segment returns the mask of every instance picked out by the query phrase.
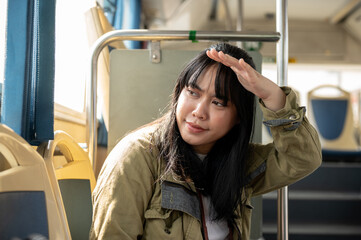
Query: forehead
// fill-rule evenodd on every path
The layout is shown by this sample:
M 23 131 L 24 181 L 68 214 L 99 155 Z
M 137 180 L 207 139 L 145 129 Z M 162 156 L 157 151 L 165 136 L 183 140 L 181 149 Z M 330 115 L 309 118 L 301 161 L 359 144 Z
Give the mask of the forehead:
M 214 62 L 215 63 L 197 69 L 191 76 L 188 81 L 184 85 L 189 86 L 203 90 L 207 90 L 217 97 L 222 99 L 226 102 L 233 99 L 232 94 L 235 95 L 231 92 L 237 91 L 236 88 L 232 90 L 234 83 L 231 83 L 235 80 L 233 78 L 235 77 L 234 72 L 229 68 L 220 63 Z
M 217 73 L 217 69 L 216 65 L 211 65 L 213 66 L 208 67 L 199 75 L 198 79 L 195 79 L 194 84 L 195 84 L 203 90 L 212 90 L 214 93 L 215 85 L 215 80 Z

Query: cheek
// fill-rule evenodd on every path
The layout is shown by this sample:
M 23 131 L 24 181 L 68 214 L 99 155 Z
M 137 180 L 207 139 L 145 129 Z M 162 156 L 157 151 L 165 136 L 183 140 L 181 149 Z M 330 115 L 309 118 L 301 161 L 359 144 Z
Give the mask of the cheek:
M 179 105 L 178 103 L 176 110 L 176 120 L 178 125 L 179 125 L 181 117 L 181 115 L 179 111 Z
M 183 95 L 180 95 L 177 103 L 176 112 L 176 119 L 179 124 L 180 119 L 181 121 L 182 115 L 184 118 L 183 114 L 184 110 L 183 112 L 184 106 L 184 100 L 182 96 Z
M 217 120 L 217 124 L 218 126 L 222 126 L 222 128 L 227 129 L 228 129 L 235 124 L 235 120 L 234 122 L 230 117 L 228 118 L 218 118 Z
M 181 97 L 179 97 L 176 108 L 176 116 L 178 117 L 180 115 L 182 107 L 183 107 L 183 103 L 182 102 Z
M 184 93 L 183 95 L 182 93 L 179 97 L 177 104 L 176 113 L 177 117 L 185 114 L 187 110 L 187 108 L 189 108 L 186 100 L 185 99 Z
M 223 126 L 224 129 L 227 130 L 231 129 L 234 126 L 239 122 L 237 115 L 231 112 L 224 115 L 218 116 L 215 122 L 216 122 L 218 126 Z

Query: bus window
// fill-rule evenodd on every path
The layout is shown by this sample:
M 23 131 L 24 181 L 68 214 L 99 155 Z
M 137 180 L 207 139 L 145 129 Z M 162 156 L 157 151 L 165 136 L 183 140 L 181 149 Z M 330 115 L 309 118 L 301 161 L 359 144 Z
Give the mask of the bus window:
M 57 1 L 56 12 L 56 35 L 55 66 L 55 102 L 64 106 L 80 112 L 84 111 L 85 88 L 86 74 L 89 67 L 89 46 L 87 38 L 85 17 L 84 12 L 94 5 L 94 1 L 88 0 L 80 0 L 78 1 L 66 0 Z

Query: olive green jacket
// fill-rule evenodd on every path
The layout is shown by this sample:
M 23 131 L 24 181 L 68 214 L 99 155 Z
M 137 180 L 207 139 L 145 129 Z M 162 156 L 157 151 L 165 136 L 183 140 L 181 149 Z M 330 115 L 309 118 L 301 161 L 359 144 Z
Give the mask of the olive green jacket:
M 159 152 L 152 142 L 152 136 L 156 126 L 150 126 L 131 133 L 118 143 L 109 155 L 101 171 L 93 195 L 93 221 L 90 233 L 90 239 L 148 239 L 152 240 L 165 239 L 175 239 L 198 240 L 202 239 L 200 206 L 194 183 L 178 181 L 176 177 L 169 175 L 164 175 L 164 162 L 159 157 Z M 285 107 L 279 111 L 273 112 L 265 108 L 261 101 L 261 108 L 264 114 L 265 124 L 271 127 L 274 143 L 266 145 L 250 144 L 250 157 L 247 168 L 248 178 L 248 183 L 242 190 L 242 202 L 236 211 L 241 218 L 237 219 L 233 234 L 233 239 L 249 239 L 251 212 L 253 208 L 250 203 L 253 196 L 269 192 L 295 182 L 314 171 L 321 163 L 321 149 L 317 133 L 305 117 L 305 109 L 297 106 L 295 93 L 288 88 L 283 88 L 287 96 Z

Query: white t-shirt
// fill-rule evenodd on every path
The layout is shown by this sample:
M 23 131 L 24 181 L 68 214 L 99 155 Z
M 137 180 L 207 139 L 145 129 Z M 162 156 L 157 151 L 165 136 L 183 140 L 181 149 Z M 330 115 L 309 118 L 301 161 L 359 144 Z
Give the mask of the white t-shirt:
M 211 204 L 210 197 L 207 197 L 202 195 L 202 199 L 206 224 L 208 233 L 208 236 L 209 240 L 222 240 L 226 239 L 226 238 L 229 233 L 229 228 L 227 222 L 223 220 L 221 221 L 212 221 L 212 220 L 211 216 L 215 216 L 209 213 L 214 208 L 211 208 Z

